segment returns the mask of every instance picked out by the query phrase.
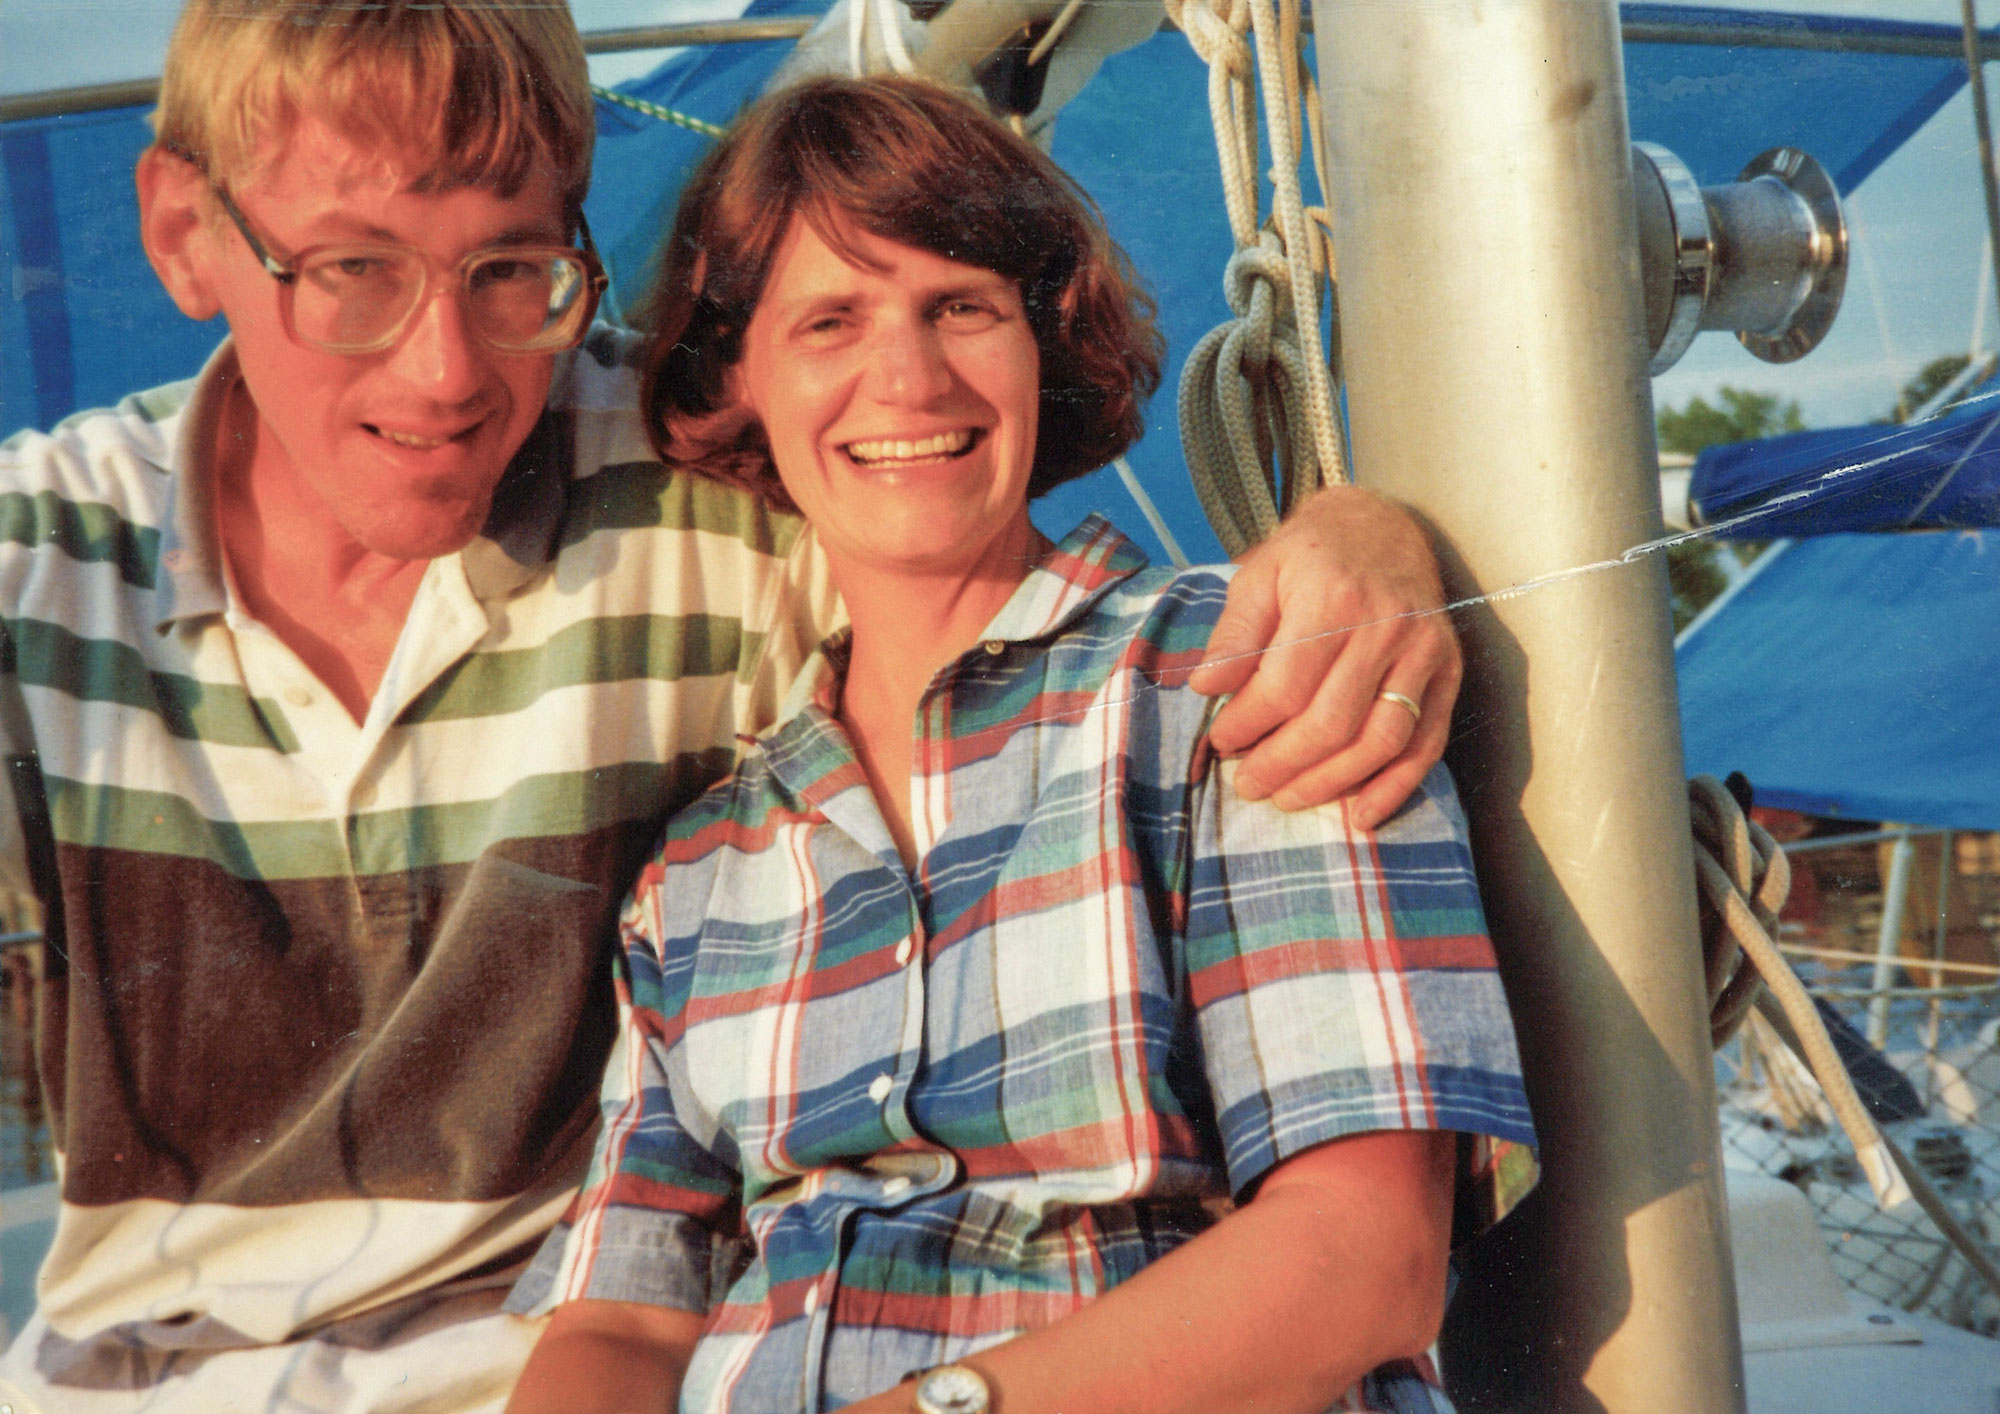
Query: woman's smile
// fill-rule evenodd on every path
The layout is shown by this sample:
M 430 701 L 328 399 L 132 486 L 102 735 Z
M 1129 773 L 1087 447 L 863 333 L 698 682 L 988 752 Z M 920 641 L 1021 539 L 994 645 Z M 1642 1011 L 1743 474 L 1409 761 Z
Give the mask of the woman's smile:
M 853 462 L 870 469 L 883 469 L 932 464 L 957 459 L 971 450 L 983 434 L 979 428 L 965 428 L 912 440 L 855 440 L 841 449 Z
M 1028 527 L 1028 484 L 1035 457 L 1040 395 L 1040 357 L 1018 284 L 1007 276 L 870 234 L 837 217 L 831 243 L 811 221 L 796 220 L 780 246 L 744 338 L 744 352 L 735 374 L 737 392 L 766 433 L 773 462 L 789 496 L 810 521 L 837 568 L 950 578 L 979 574 L 1015 552 Z

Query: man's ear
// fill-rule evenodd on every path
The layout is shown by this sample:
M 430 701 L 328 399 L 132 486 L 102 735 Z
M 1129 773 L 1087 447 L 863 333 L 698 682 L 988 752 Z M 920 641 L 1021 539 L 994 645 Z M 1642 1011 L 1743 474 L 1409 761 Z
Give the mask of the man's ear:
M 152 268 L 179 309 L 192 319 L 207 320 L 222 311 L 210 266 L 213 255 L 211 197 L 206 177 L 192 164 L 156 145 L 142 153 L 135 172 L 142 242 Z

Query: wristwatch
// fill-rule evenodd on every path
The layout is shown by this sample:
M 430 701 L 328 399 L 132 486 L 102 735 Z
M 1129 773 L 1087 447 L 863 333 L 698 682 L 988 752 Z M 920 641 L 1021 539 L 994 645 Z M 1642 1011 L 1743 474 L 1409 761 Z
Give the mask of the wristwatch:
M 919 1378 L 915 1392 L 917 1414 L 986 1414 L 990 1407 L 990 1391 L 986 1381 L 977 1371 L 962 1365 L 944 1365 L 930 1369 Z

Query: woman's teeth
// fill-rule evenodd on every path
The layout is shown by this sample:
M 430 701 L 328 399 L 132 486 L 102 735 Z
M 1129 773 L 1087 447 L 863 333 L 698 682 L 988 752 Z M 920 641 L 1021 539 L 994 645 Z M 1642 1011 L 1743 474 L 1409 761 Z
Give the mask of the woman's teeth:
M 960 429 L 917 440 L 868 440 L 849 443 L 845 450 L 851 459 L 860 464 L 906 463 L 959 455 L 971 446 L 975 435 L 973 429 Z
M 424 437 L 383 428 L 377 428 L 377 434 L 397 445 L 418 450 L 428 450 L 443 446 L 451 439 L 443 438 Z

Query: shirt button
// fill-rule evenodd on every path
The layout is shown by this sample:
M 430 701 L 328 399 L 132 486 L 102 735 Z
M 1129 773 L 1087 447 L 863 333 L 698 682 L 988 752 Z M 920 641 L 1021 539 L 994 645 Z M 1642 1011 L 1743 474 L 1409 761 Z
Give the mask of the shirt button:
M 302 686 L 293 686 L 285 690 L 284 697 L 288 704 L 296 707 L 303 708 L 311 705 L 314 699 L 311 691 Z
M 906 938 L 898 944 L 895 954 L 896 963 L 898 967 L 906 966 L 911 960 L 914 950 L 912 941 Z
M 983 650 L 989 656 L 1000 656 L 1006 651 L 1006 643 L 1002 640 L 995 639 L 984 641 Z
M 808 1315 L 812 1315 L 817 1309 L 819 1302 L 819 1288 L 816 1284 L 808 1288 L 803 1301 L 804 1312 Z
M 893 1087 L 893 1078 L 888 1074 L 880 1074 L 870 1084 L 868 1091 L 871 1100 L 879 1104 L 886 1100 Z
M 912 1181 L 907 1177 L 899 1175 L 889 1179 L 883 1184 L 882 1189 L 884 1196 L 893 1198 L 900 1195 L 912 1186 Z

